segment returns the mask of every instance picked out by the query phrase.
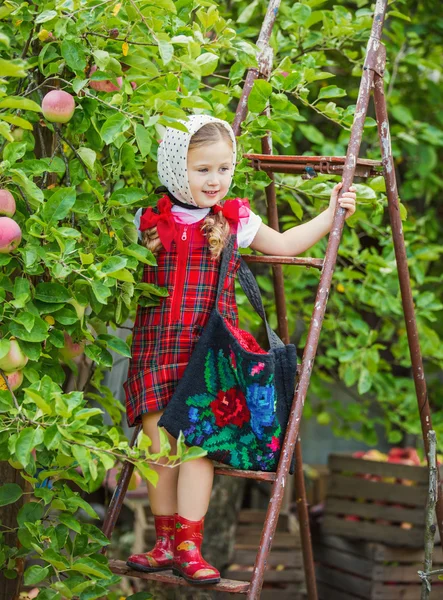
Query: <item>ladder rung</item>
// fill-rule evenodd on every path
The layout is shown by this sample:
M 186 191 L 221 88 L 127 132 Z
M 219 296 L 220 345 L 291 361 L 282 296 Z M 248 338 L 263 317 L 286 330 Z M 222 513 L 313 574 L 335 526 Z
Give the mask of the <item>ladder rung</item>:
M 258 255 L 242 255 L 242 257 L 246 262 L 255 263 L 287 264 L 291 264 L 301 266 L 311 267 L 321 269 L 323 268 L 324 260 L 315 258 L 305 257 L 298 257 Z
M 313 171 L 324 174 L 342 174 L 345 162 L 345 156 L 303 156 L 281 155 L 253 154 L 245 154 L 244 157 L 250 160 L 253 168 L 264 171 L 300 174 L 305 174 L 309 179 L 310 175 L 306 167 Z M 355 175 L 361 177 L 368 177 L 382 174 L 382 161 L 358 158 L 355 167 Z
M 109 560 L 109 567 L 114 574 L 154 581 L 168 584 L 195 587 L 185 581 L 182 577 L 178 577 L 172 574 L 172 571 L 164 571 L 156 573 L 145 573 L 134 570 L 127 566 L 125 562 L 120 560 Z M 231 579 L 226 579 L 222 578 L 219 584 L 198 585 L 198 589 L 210 589 L 214 591 L 223 591 L 233 593 L 247 594 L 249 587 L 249 582 L 240 581 Z
M 234 477 L 238 477 L 263 481 L 268 481 L 272 482 L 276 480 L 276 472 L 251 471 L 245 470 L 235 469 L 231 467 L 223 466 L 215 466 L 215 474 L 224 475 Z

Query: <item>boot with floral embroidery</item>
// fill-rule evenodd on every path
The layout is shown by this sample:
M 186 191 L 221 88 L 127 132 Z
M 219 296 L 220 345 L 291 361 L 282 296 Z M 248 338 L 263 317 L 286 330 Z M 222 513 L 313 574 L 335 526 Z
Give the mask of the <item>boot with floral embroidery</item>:
M 164 570 L 171 569 L 173 565 L 174 537 L 174 516 L 154 516 L 156 535 L 156 544 L 152 550 L 144 554 L 132 555 L 128 558 L 126 564 L 133 569 L 136 570 L 150 573 Z
M 204 519 L 197 521 L 192 521 L 175 514 L 175 523 L 174 556 L 173 573 L 184 578 L 190 583 L 196 585 L 200 584 L 217 583 L 220 581 L 220 572 L 203 559 L 201 555 L 201 546 L 203 539 L 203 533 Z

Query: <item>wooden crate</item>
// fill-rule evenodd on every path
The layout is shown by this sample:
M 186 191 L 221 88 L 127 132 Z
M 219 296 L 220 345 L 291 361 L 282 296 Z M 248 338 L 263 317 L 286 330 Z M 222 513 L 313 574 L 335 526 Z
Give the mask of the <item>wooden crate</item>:
M 423 569 L 423 550 L 392 547 L 377 543 L 362 542 L 334 536 L 321 535 L 314 537 L 314 552 L 319 600 L 416 600 L 420 599 L 421 581 L 417 572 Z M 433 578 L 431 597 L 443 598 L 443 583 Z M 440 547 L 435 548 L 433 569 L 442 568 L 443 562 Z
M 325 534 L 336 535 L 369 541 L 375 541 L 392 545 L 415 547 L 422 547 L 424 542 L 424 528 L 425 524 L 424 513 L 428 490 L 428 471 L 426 467 L 381 462 L 361 459 L 341 454 L 331 454 L 328 463 L 330 473 L 322 529 Z
M 288 532 L 288 518 L 284 515 L 280 515 L 276 533 L 273 540 L 271 552 L 268 560 L 262 592 L 260 596 L 261 600 L 304 600 L 306 596 L 301 545 L 299 532 Z M 262 510 L 248 509 L 240 511 L 235 544 L 233 561 L 224 572 L 222 576 L 247 582 L 251 579 L 253 568 L 260 542 L 266 512 Z M 230 595 L 228 600 L 234 600 L 244 597 L 239 595 Z

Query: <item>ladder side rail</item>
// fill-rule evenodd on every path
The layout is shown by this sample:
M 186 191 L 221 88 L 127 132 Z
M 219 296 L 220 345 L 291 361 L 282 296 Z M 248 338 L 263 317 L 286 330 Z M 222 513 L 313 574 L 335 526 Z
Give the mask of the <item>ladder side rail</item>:
M 272 52 L 269 54 L 269 42 L 273 27 L 280 5 L 280 0 L 270 0 L 268 6 L 262 25 L 258 39 L 256 44 L 261 51 L 257 58 L 258 63 L 258 67 L 248 69 L 246 78 L 241 97 L 238 103 L 234 120 L 232 127 L 236 136 L 239 136 L 241 132 L 241 123 L 245 120 L 247 113 L 247 107 L 248 99 L 254 83 L 260 73 L 266 74 L 270 74 L 272 67 Z
M 374 79 L 374 100 L 376 117 L 378 128 L 388 203 L 388 208 L 392 232 L 399 281 L 414 380 L 426 457 L 429 464 L 429 446 L 428 433 L 433 429 L 422 358 L 409 274 L 406 250 L 402 225 L 399 208 L 397 184 L 391 146 L 388 114 L 383 79 L 377 72 Z M 437 496 L 436 511 L 437 523 L 440 534 L 440 542 L 443 550 L 443 512 L 442 487 L 439 473 L 437 469 Z
M 260 598 L 262 583 L 253 577 L 256 571 L 260 572 L 264 569 L 276 524 L 275 520 L 282 502 L 285 480 L 288 475 L 292 456 L 286 449 L 294 447 L 299 432 L 300 422 L 314 362 L 334 269 L 336 262 L 345 219 L 345 209 L 337 208 L 329 237 L 324 265 L 317 292 L 301 366 L 299 379 L 289 420 L 280 461 L 278 466 L 273 501 L 268 508 L 264 529 L 248 595 L 249 600 Z M 348 190 L 353 180 L 357 159 L 359 152 L 374 74 L 373 70 L 365 67 L 362 75 L 352 128 L 343 173 L 343 184 L 339 196 Z M 377 0 L 371 32 L 367 47 L 366 63 L 373 64 L 378 51 L 388 0 Z
M 316 582 L 314 561 L 304 478 L 302 451 L 300 438 L 298 435 L 295 446 L 295 488 L 297 500 L 297 511 L 300 527 L 303 562 L 308 598 L 312 600 L 317 600 L 318 596 Z M 286 305 L 283 271 L 282 266 L 279 264 L 272 267 L 275 299 L 276 303 L 279 335 L 286 345 L 290 342 Z M 268 225 L 279 232 L 279 223 L 274 174 L 269 172 L 271 183 L 266 187 Z M 272 144 L 272 137 L 269 132 L 262 140 L 262 150 L 264 154 L 271 155 L 273 151 Z M 287 485 L 285 497 L 291 488 Z M 273 497 L 275 486 L 272 487 L 271 498 Z
M 102 530 L 105 536 L 110 540 L 119 516 L 134 468 L 134 466 L 130 461 L 125 461 L 122 467 L 122 470 L 120 476 L 113 493 L 106 515 Z M 130 447 L 134 446 L 141 429 L 141 425 L 136 425 L 132 438 L 130 442 Z M 105 554 L 107 548 L 105 547 L 101 549 L 101 553 Z

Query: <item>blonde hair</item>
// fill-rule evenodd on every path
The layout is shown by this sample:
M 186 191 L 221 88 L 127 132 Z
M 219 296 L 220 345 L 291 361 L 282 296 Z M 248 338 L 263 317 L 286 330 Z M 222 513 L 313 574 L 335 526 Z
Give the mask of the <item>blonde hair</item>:
M 210 212 L 206 217 L 202 226 L 202 230 L 206 235 L 212 259 L 216 259 L 220 256 L 230 234 L 230 227 L 228 222 L 221 212 L 217 213 Z M 200 128 L 191 138 L 188 151 L 198 147 L 217 142 L 222 139 L 229 143 L 232 147 L 232 141 L 228 130 L 220 123 L 209 123 Z M 158 236 L 157 228 L 156 227 L 146 230 L 142 234 L 142 243 L 154 254 L 158 252 L 162 245 Z

